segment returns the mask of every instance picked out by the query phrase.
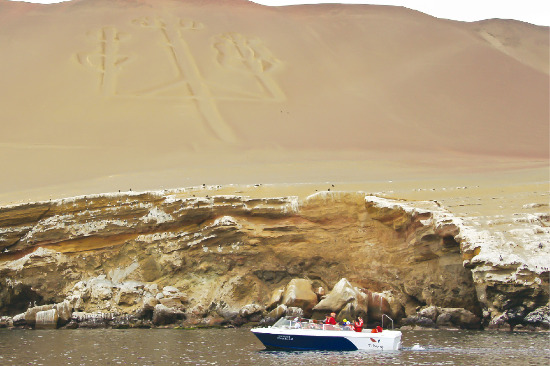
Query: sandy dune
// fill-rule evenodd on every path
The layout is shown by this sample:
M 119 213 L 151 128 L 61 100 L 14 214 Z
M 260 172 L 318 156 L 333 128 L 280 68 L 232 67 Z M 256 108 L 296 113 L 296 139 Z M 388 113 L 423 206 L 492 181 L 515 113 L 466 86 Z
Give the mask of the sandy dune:
M 327 5 L 272 8 L 243 1 L 118 1 L 80 0 L 52 5 L 17 3 L 0 0 L 0 119 L 3 128 L 0 137 L 0 204 L 131 189 L 140 190 L 212 184 L 271 184 L 279 189 L 271 194 L 285 193 L 289 183 L 297 193 L 296 183 L 311 185 L 310 192 L 333 183 L 368 191 L 393 191 L 388 181 L 406 186 L 403 197 L 419 198 L 420 189 L 460 186 L 455 182 L 466 179 L 468 186 L 509 186 L 510 179 L 520 185 L 543 184 L 542 191 L 548 191 L 549 117 L 549 29 L 512 21 L 465 23 L 442 20 L 400 7 Z M 445 197 L 428 192 L 423 199 L 440 199 Z

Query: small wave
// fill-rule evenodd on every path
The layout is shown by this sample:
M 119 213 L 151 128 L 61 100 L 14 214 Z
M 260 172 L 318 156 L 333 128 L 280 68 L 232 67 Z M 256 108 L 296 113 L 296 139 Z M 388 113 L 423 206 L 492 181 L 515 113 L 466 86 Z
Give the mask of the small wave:
M 416 344 L 412 346 L 411 349 L 412 350 L 416 351 L 419 350 L 426 350 L 426 348 L 418 344 Z

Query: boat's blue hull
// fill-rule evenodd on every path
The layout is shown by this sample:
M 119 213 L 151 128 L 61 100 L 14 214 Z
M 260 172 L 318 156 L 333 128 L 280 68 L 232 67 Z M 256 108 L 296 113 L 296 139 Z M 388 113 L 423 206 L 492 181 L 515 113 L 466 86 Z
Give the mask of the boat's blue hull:
M 324 336 L 289 335 L 262 333 L 254 333 L 267 349 L 301 350 L 314 350 L 337 351 L 351 351 L 359 349 L 348 339 L 342 337 Z

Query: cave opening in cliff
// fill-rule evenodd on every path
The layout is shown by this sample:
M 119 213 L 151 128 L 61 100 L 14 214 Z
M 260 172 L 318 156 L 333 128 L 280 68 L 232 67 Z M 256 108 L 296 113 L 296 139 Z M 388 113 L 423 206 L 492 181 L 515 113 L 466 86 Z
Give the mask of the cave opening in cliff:
M 442 243 L 443 247 L 448 249 L 455 248 L 459 248 L 460 246 L 460 245 L 455 239 L 452 235 L 447 235 L 442 238 Z
M 8 287 L 8 291 L 4 295 L 0 302 L 1 305 L 0 312 L 12 316 L 24 312 L 30 307 L 43 304 L 43 297 L 31 288 L 31 286 L 25 285 L 20 285 L 15 288 L 11 287 Z

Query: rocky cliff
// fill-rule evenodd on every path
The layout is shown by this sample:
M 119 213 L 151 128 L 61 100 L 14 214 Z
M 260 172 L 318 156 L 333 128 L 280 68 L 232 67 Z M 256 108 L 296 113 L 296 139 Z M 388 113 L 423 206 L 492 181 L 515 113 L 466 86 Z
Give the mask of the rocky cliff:
M 254 198 L 234 195 L 206 195 L 202 187 L 170 191 L 100 195 L 0 207 L 0 314 L 14 316 L 13 324 L 34 325 L 38 315 L 56 308 L 55 326 L 71 321 L 83 323 L 99 317 L 85 314 L 100 313 L 101 324 L 106 314 L 150 320 L 157 325 L 172 323 L 211 325 L 259 320 L 277 306 L 298 307 L 308 316 L 321 317 L 326 309 L 319 301 L 337 287 L 355 289 L 338 305 L 330 305 L 334 311 L 344 311 L 347 304 L 355 304 L 350 313 L 362 310 L 373 324 L 383 311 L 404 324 L 424 322 L 442 309 L 461 309 L 470 314 L 469 327 L 548 326 L 548 268 L 532 270 L 521 263 L 502 265 L 491 262 L 492 257 L 482 250 L 482 234 L 434 202 L 409 202 L 386 199 L 357 192 L 319 192 L 307 197 Z M 306 290 L 299 286 L 289 283 L 298 279 L 307 281 Z M 299 292 L 306 293 L 307 302 L 296 301 Z M 371 299 L 363 307 L 358 303 L 365 295 Z M 335 286 L 345 277 L 348 285 Z

